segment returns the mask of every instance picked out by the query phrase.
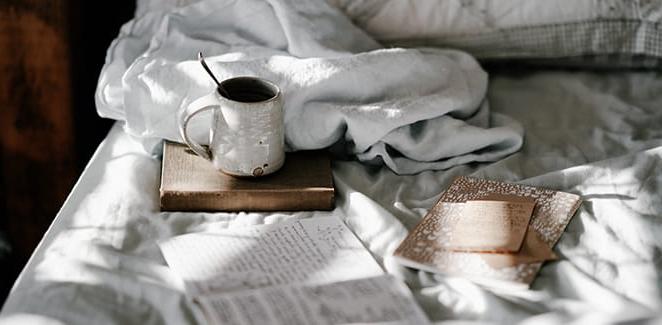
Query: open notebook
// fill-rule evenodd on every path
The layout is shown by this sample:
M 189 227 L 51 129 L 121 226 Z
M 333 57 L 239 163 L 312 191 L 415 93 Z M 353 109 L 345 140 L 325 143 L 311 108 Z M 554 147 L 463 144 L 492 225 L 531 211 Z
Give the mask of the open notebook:
M 162 241 L 159 245 L 166 261 L 172 270 L 183 279 L 186 291 L 201 306 L 207 320 L 213 324 L 324 324 L 385 322 L 397 324 L 427 324 L 427 319 L 407 288 L 402 282 L 385 274 L 369 252 L 342 221 L 335 217 L 317 217 L 306 219 L 297 219 L 266 225 L 242 227 L 181 235 Z
M 466 277 L 479 284 L 497 289 L 526 288 L 532 283 L 543 263 L 539 261 L 527 261 L 523 259 L 515 259 L 512 255 L 488 253 L 463 252 L 450 249 L 455 226 L 462 217 L 461 208 L 466 201 L 498 197 L 517 197 L 534 201 L 535 205 L 530 221 L 527 237 L 532 247 L 539 245 L 546 245 L 545 249 L 550 252 L 581 203 L 579 195 L 535 187 L 467 177 L 458 177 L 449 187 L 430 211 L 409 234 L 395 251 L 394 256 L 397 261 L 406 266 L 432 272 Z

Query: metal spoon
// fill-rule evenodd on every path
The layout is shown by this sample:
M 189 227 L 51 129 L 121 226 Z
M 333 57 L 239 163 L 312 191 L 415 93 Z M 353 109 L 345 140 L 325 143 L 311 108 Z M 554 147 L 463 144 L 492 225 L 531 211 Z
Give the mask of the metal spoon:
M 217 85 L 217 88 L 219 92 L 223 97 L 230 98 L 228 93 L 214 75 L 206 63 L 203 56 L 202 52 L 198 52 L 198 59 L 203 67 Z

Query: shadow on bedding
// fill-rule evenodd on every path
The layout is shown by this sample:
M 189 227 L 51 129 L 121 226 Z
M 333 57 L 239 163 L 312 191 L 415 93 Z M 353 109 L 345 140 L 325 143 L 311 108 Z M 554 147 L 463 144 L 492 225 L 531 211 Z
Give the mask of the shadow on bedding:
M 584 202 L 567 228 L 555 250 L 564 258 L 560 261 L 546 264 L 533 286 L 534 290 L 548 293 L 558 299 L 569 299 L 585 305 L 589 309 L 598 310 L 608 314 L 618 314 L 622 317 L 643 317 L 657 314 L 662 308 L 662 197 L 662 146 L 652 149 L 569 169 L 557 174 L 568 190 L 581 194 Z

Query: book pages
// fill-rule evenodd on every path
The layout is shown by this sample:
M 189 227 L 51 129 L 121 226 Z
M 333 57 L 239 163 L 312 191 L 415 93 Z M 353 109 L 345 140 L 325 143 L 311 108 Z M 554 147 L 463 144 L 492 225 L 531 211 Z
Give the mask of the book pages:
M 197 298 L 210 324 L 280 324 L 284 325 L 299 324 L 429 324 L 427 318 L 415 301 L 411 293 L 403 283 L 389 275 L 321 285 L 293 285 L 265 288 L 267 289 L 243 291 L 227 294 L 204 296 Z
M 322 217 L 281 222 L 274 224 L 216 231 L 212 233 L 193 233 L 174 237 L 159 243 L 164 257 L 171 269 L 183 279 L 188 294 L 195 295 L 250 289 L 292 283 L 317 284 L 369 277 L 380 275 L 384 272 L 367 250 L 342 221 L 334 217 Z

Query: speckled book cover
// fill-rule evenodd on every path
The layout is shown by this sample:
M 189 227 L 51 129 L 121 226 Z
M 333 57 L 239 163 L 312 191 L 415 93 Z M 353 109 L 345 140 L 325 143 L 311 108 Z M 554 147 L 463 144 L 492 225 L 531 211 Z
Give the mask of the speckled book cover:
M 554 255 L 552 249 L 560 237 L 581 203 L 581 199 L 578 195 L 536 187 L 501 182 L 467 177 L 458 177 L 448 188 L 429 212 L 409 234 L 394 252 L 396 260 L 406 266 L 432 272 L 465 277 L 482 285 L 496 288 L 527 287 L 532 283 L 544 260 L 553 259 Z M 505 201 L 512 196 L 534 201 L 535 205 L 530 220 L 528 232 L 520 254 L 500 254 L 479 252 L 459 251 L 453 249 L 453 231 L 462 215 L 463 204 L 469 201 L 498 197 Z M 544 257 L 536 260 L 535 255 Z

